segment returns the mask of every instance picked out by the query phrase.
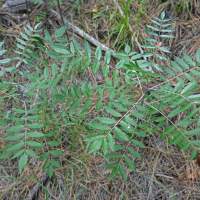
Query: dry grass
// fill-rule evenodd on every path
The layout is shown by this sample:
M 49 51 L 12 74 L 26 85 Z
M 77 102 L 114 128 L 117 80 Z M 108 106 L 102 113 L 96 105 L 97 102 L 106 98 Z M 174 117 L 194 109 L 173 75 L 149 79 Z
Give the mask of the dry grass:
M 43 187 L 37 199 L 42 200 L 46 199 L 51 200 L 58 200 L 62 199 L 69 200 L 75 199 L 86 200 L 117 200 L 121 199 L 132 200 L 173 200 L 198 200 L 200 196 L 200 169 L 194 161 L 189 161 L 186 156 L 175 148 L 169 147 L 162 142 L 155 135 L 148 140 L 147 148 L 142 151 L 143 159 L 137 162 L 137 169 L 135 173 L 130 174 L 127 182 L 120 180 L 116 180 L 112 181 L 108 180 L 108 173 L 103 166 L 103 160 L 98 157 L 88 157 L 85 161 L 78 156 L 78 154 L 67 160 L 63 168 L 58 171 L 52 180 L 48 181 L 47 185 Z M 33 175 L 33 171 L 29 171 L 28 167 L 20 177 L 14 173 L 17 171 L 16 166 L 10 163 L 1 164 L 1 179 L 0 183 L 1 199 L 10 200 L 16 200 L 25 199 L 30 189 L 36 184 L 40 177 L 39 166 L 35 166 L 35 175 Z

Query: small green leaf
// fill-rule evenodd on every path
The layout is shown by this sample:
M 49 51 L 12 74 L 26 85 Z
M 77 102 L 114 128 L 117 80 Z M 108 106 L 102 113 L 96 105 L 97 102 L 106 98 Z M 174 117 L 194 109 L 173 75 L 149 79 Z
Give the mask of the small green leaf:
M 161 20 L 164 20 L 165 18 L 165 11 L 163 11 L 160 15 Z
M 115 123 L 116 121 L 114 119 L 105 117 L 97 117 L 96 119 L 102 123 L 104 124 L 111 125 Z
M 102 145 L 103 141 L 103 139 L 98 139 L 100 140 L 96 140 L 90 145 L 89 149 L 89 153 L 93 153 L 93 154 L 97 153 L 100 149 Z
M 23 153 L 24 155 L 25 150 L 23 149 L 19 151 L 16 151 L 14 155 L 13 155 L 11 159 L 14 159 L 20 157 Z
M 59 146 L 61 143 L 61 141 L 52 140 L 54 141 L 49 141 L 47 142 L 48 146 L 53 147 Z
M 28 157 L 27 154 L 23 154 L 20 158 L 18 162 L 19 173 L 20 172 L 21 174 L 23 170 L 26 166 L 28 161 Z
M 48 80 L 49 76 L 49 74 L 48 67 L 45 67 L 44 72 L 44 76 L 45 80 Z
M 52 77 L 55 77 L 57 75 L 58 71 L 58 67 L 55 63 L 51 65 L 51 69 Z
M 107 142 L 106 138 L 103 139 L 102 150 L 104 155 L 106 155 L 108 153 L 109 149 L 108 140 Z
M 91 56 L 91 49 L 89 43 L 86 41 L 84 41 L 84 47 L 86 51 L 86 55 L 88 59 L 89 58 L 90 60 Z
M 10 63 L 11 59 L 7 59 L 9 58 L 5 59 L 1 59 L 0 62 L 1 65 Z
M 129 54 L 131 51 L 131 49 L 129 45 L 127 44 L 126 43 L 125 49 L 125 53 Z
M 135 170 L 136 168 L 134 160 L 131 160 L 128 156 L 124 156 L 124 159 L 126 164 L 128 168 L 131 172 Z
M 95 57 L 99 62 L 102 56 L 102 51 L 100 47 L 97 47 L 97 48 L 95 52 Z
M 45 137 L 45 134 L 38 132 L 28 132 L 27 135 L 27 137 L 36 138 L 40 138 Z
M 198 101 L 196 100 L 200 100 L 200 94 L 196 94 L 188 96 L 188 99 L 194 100 Z
M 68 50 L 67 51 L 66 47 L 60 46 L 59 47 L 54 45 L 52 47 L 57 53 L 66 55 L 70 54 Z
M 107 52 L 106 50 L 105 59 L 105 64 L 108 65 L 110 64 L 111 57 L 111 53 L 109 49 Z
M 24 125 L 17 125 L 7 128 L 6 132 L 7 131 L 9 133 L 13 133 L 22 132 L 22 131 L 24 127 Z
M 48 153 L 53 156 L 57 157 L 63 155 L 64 151 L 62 150 L 49 150 Z
M 37 158 L 38 157 L 34 151 L 30 149 L 28 149 L 25 151 L 26 153 L 29 157 L 33 157 Z
M 36 148 L 40 148 L 44 146 L 45 145 L 39 142 L 33 141 L 28 141 L 25 143 L 29 146 Z
M 197 155 L 198 157 L 198 152 L 193 150 L 191 154 L 191 158 L 194 159 L 196 159 Z
M 136 151 L 131 147 L 127 147 L 128 152 L 130 153 L 132 157 L 137 158 L 141 158 L 141 157 L 140 153 Z
M 118 171 L 122 178 L 126 181 L 128 177 L 127 174 L 127 173 L 124 166 L 122 164 L 118 164 Z
M 200 50 L 199 48 L 196 52 L 196 60 L 200 65 Z
M 138 147 L 143 148 L 145 147 L 143 143 L 137 140 L 133 139 L 132 138 L 131 142 L 134 146 Z
M 117 139 L 121 141 L 129 141 L 129 138 L 127 134 L 120 129 L 116 127 L 115 126 L 114 130 L 116 138 Z
M 22 139 L 24 136 L 23 132 L 22 134 L 18 134 L 8 135 L 3 139 L 6 141 L 16 141 Z
M 101 123 L 95 123 L 93 122 L 89 124 L 89 127 L 93 129 L 102 130 L 100 131 L 105 131 L 109 130 L 109 126 L 100 124 Z
M 23 141 L 21 142 L 16 144 L 11 146 L 12 147 L 10 147 L 6 149 L 8 153 L 9 152 L 15 152 L 20 149 L 24 146 L 24 142 Z
M 185 94 L 189 92 L 194 91 L 195 87 L 196 89 L 197 83 L 196 82 L 192 82 L 188 84 L 181 92 L 181 94 Z
M 36 123 L 32 124 L 30 124 L 27 126 L 31 129 L 39 129 L 43 128 L 43 125 Z
M 113 116 L 114 117 L 121 117 L 121 114 L 113 109 L 109 107 L 104 108 L 106 109 L 106 113 L 107 112 Z
M 102 70 L 104 78 L 107 78 L 109 74 L 109 65 L 106 65 L 102 67 Z
M 109 133 L 108 136 L 108 142 L 109 148 L 113 151 L 114 151 L 115 141 L 112 135 Z
M 56 29 L 55 34 L 56 38 L 60 38 L 61 37 L 65 34 L 66 30 L 66 26 L 63 26 L 58 29 Z

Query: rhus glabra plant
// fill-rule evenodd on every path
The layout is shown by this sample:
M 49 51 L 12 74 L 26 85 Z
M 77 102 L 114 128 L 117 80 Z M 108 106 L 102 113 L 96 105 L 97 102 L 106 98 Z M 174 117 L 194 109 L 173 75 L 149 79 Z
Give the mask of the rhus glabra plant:
M 199 92 L 200 62 L 200 51 L 197 51 L 195 59 L 186 54 L 172 61 L 169 58 L 169 49 L 163 45 L 173 36 L 169 18 L 167 20 L 163 12 L 160 17 L 152 20 L 152 24 L 147 27 L 148 38 L 142 47 L 144 52 L 133 52 L 128 44 L 123 52 L 115 53 L 108 51 L 104 54 L 98 46 L 94 51 L 86 41 L 81 46 L 74 38 L 70 41 L 65 37 L 66 27 L 62 27 L 56 30 L 52 37 L 47 30 L 43 37 L 38 25 L 33 28 L 27 25 L 16 42 L 15 57 L 9 58 L 2 42 L 1 44 L 0 59 L 1 69 L 0 124 L 4 136 L 0 139 L 4 142 L 4 146 L 1 150 L 1 159 L 13 159 L 18 161 L 19 170 L 20 174 L 32 160 L 37 160 L 43 163 L 43 169 L 51 177 L 56 169 L 60 168 L 68 150 L 72 150 L 77 145 L 72 145 L 81 139 L 85 141 L 85 145 L 88 152 L 103 157 L 112 177 L 119 175 L 126 179 L 129 173 L 135 170 L 136 166 L 135 159 L 142 159 L 140 149 L 145 147 L 143 140 L 153 134 L 159 135 L 165 141 L 178 146 L 182 150 L 188 152 L 194 159 L 200 149 L 199 132 L 200 127 L 199 112 L 200 96 Z M 117 64 L 113 66 L 112 58 L 116 60 Z M 165 40 L 158 46 L 162 37 Z M 73 148 L 70 148 L 71 143 Z

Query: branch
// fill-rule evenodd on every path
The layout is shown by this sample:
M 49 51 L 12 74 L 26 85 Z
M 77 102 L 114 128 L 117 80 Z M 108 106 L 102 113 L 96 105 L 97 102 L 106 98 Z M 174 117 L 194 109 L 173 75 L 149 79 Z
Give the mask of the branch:
M 72 30 L 75 33 L 81 37 L 85 39 L 95 46 L 99 47 L 104 51 L 108 51 L 108 50 L 113 54 L 114 54 L 114 50 L 111 49 L 105 45 L 100 42 L 96 39 L 85 32 L 78 27 L 69 22 L 66 18 L 63 17 L 64 23 L 64 24 L 68 26 L 68 28 Z M 59 14 L 60 13 L 58 13 L 54 10 L 50 10 L 51 13 L 55 16 L 56 16 L 57 19 L 61 20 L 61 18 Z
M 57 4 L 60 16 L 61 20 L 64 26 L 64 23 L 65 25 L 62 12 L 60 2 L 60 0 L 57 0 Z

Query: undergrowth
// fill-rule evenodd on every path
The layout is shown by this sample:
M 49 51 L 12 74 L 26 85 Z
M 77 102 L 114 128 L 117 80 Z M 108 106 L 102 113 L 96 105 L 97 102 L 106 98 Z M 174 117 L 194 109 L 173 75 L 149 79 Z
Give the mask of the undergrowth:
M 126 180 L 128 174 L 136 169 L 135 159 L 142 159 L 140 149 L 145 147 L 143 140 L 153 134 L 158 135 L 169 144 L 178 146 L 180 150 L 187 151 L 194 159 L 198 153 L 200 148 L 199 135 L 200 124 L 199 115 L 199 79 L 200 51 L 197 51 L 195 59 L 187 54 L 170 62 L 170 50 L 166 46 L 173 36 L 173 31 L 170 20 L 162 13 L 158 18 L 154 18 L 151 23 L 146 29 L 146 38 L 140 52 L 133 52 L 128 44 L 123 52 L 113 53 L 109 51 L 103 53 L 99 46 L 95 50 L 85 41 L 82 45 L 74 39 L 69 41 L 65 35 L 66 27 L 62 27 L 56 30 L 53 36 L 47 31 L 43 34 L 39 25 L 33 27 L 27 26 L 16 41 L 16 47 L 14 51 L 15 57 L 10 58 L 1 42 L 0 48 L 1 79 L 0 84 L 1 89 L 0 104 L 1 108 L 0 120 L 1 128 L 4 134 L 1 139 L 4 145 L 1 151 L 1 159 L 8 159 L 17 160 L 20 174 L 31 163 L 36 160 L 43 163 L 43 170 L 51 177 L 56 169 L 62 168 L 62 162 L 69 150 L 73 151 L 79 145 L 85 145 L 87 152 L 104 157 L 106 165 L 110 172 L 110 177 L 121 176 Z

